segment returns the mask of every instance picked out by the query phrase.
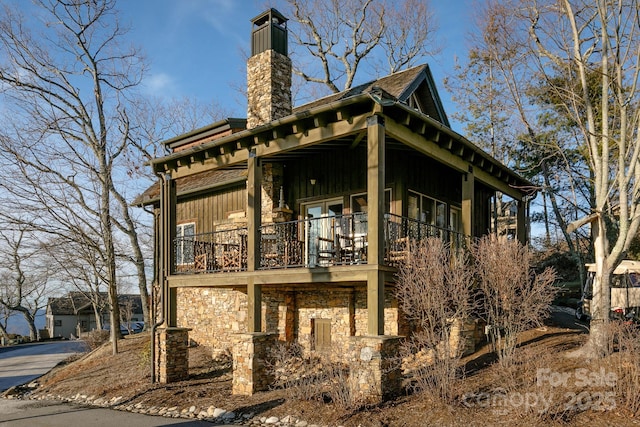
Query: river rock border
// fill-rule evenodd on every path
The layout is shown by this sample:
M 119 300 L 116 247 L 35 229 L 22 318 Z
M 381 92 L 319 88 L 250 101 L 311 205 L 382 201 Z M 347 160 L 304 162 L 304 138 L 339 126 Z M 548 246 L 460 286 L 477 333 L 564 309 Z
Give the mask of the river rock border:
M 26 393 L 5 393 L 4 397 L 10 399 L 53 400 L 112 409 L 117 410 L 169 418 L 197 419 L 215 423 L 224 423 L 245 426 L 274 427 L 329 427 L 324 425 L 311 424 L 294 416 L 289 415 L 281 418 L 274 416 L 258 416 L 253 413 L 235 414 L 237 413 L 213 406 L 199 408 L 195 406 L 184 408 L 176 406 L 170 407 L 145 405 L 141 403 L 131 403 L 121 402 L 125 398 L 121 396 L 108 399 L 78 393 L 71 397 L 53 394 L 29 394 L 38 386 L 32 383 L 27 386 L 23 386 L 22 391 Z

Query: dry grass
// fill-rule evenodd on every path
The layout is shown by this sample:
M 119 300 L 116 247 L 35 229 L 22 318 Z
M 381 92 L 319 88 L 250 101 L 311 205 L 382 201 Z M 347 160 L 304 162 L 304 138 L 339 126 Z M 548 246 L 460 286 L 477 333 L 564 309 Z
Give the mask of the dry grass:
M 422 426 L 426 425 L 459 426 L 514 425 L 518 426 L 541 425 L 574 426 L 640 425 L 624 400 L 637 401 L 638 383 L 625 382 L 626 374 L 617 376 L 621 379 L 614 388 L 577 387 L 576 369 L 586 368 L 588 373 L 597 374 L 603 365 L 607 371 L 629 368 L 629 360 L 617 359 L 621 353 L 615 354 L 609 359 L 589 365 L 582 361 L 565 357 L 566 353 L 581 346 L 587 336 L 578 331 L 549 325 L 545 328 L 532 329 L 521 333 L 512 371 L 504 372 L 486 346 L 479 351 L 459 360 L 466 372 L 455 401 L 448 405 L 426 394 L 405 395 L 379 406 L 354 409 L 321 400 L 300 400 L 292 397 L 288 390 L 274 390 L 247 397 L 231 396 L 231 372 L 228 360 L 213 361 L 207 348 L 193 347 L 189 349 L 190 378 L 186 381 L 165 385 L 151 384 L 149 365 L 141 365 L 149 346 L 148 335 L 132 336 L 119 342 L 120 354 L 112 356 L 108 344 L 74 362 L 59 367 L 41 379 L 42 386 L 36 393 L 72 396 L 78 393 L 108 398 L 122 396 L 124 401 L 152 406 L 174 406 L 185 408 L 195 405 L 199 409 L 214 406 L 241 413 L 251 413 L 257 416 L 279 416 L 292 415 L 320 425 L 369 426 Z M 546 412 L 539 412 L 538 407 L 512 404 L 515 400 L 500 399 L 502 393 L 511 393 L 511 397 L 527 393 L 553 392 L 555 396 Z M 587 391 L 593 403 L 597 397 L 594 393 L 613 390 L 618 407 L 604 411 L 589 407 L 586 393 L 577 401 L 579 394 Z M 570 373 L 572 377 L 567 387 L 552 387 L 547 380 L 537 385 L 537 369 L 546 369 L 558 373 Z M 482 393 L 494 397 L 493 406 L 485 404 L 487 400 L 467 400 L 467 406 L 462 398 Z M 576 398 L 571 409 L 571 396 L 565 393 L 573 393 Z

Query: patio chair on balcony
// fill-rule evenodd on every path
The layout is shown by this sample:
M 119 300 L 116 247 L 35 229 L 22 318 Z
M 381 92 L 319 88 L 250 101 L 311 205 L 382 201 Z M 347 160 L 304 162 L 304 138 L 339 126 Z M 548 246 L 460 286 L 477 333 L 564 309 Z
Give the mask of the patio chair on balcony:
M 215 268 L 214 245 L 213 243 L 200 241 L 194 241 L 194 263 L 193 267 L 194 271 L 198 272 L 214 270 Z
M 262 259 L 261 266 L 267 268 L 272 268 L 281 266 L 283 263 L 283 254 L 280 253 L 278 246 L 278 240 L 276 234 L 263 234 L 261 237 L 261 253 Z
M 348 235 L 336 234 L 336 240 L 338 243 L 339 262 L 343 264 L 355 264 L 365 262 L 367 258 L 366 255 L 367 244 L 365 235 L 353 234 Z
M 390 242 L 390 246 L 387 255 L 387 262 L 392 265 L 398 264 L 407 260 L 409 255 L 410 247 L 410 240 L 408 236 L 406 236 L 394 240 L 393 242 Z
M 216 245 L 221 248 L 220 256 L 218 262 L 220 270 L 225 271 L 241 271 L 246 268 L 246 252 L 247 246 L 246 239 L 246 235 L 241 235 L 237 243 L 223 243 Z
M 338 259 L 340 252 L 340 248 L 339 243 L 336 238 L 330 238 L 319 236 L 317 238 L 317 251 L 318 263 L 323 266 L 334 264 Z

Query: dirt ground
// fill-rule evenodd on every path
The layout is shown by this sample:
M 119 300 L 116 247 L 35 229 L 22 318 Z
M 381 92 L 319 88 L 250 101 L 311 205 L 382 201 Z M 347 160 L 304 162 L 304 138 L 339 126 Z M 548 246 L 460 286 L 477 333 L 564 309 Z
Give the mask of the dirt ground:
M 39 380 L 40 386 L 27 397 L 84 395 L 110 399 L 121 396 L 120 403 L 139 403 L 147 406 L 188 408 L 193 405 L 199 408 L 217 407 L 243 414 L 251 413 L 258 417 L 276 416 L 280 418 L 289 415 L 320 425 L 366 426 L 423 426 L 427 425 L 454 426 L 514 425 L 519 426 L 540 425 L 579 426 L 640 425 L 640 419 L 636 419 L 629 411 L 609 400 L 601 401 L 601 391 L 613 393 L 611 386 L 604 383 L 604 389 L 586 389 L 574 379 L 562 388 L 555 386 L 553 374 L 578 379 L 576 372 L 595 374 L 605 372 L 606 361 L 587 366 L 583 361 L 566 357 L 567 353 L 583 344 L 587 336 L 585 326 L 575 323 L 567 313 L 556 313 L 544 327 L 527 331 L 521 338 L 521 362 L 508 369 L 500 368 L 486 346 L 461 361 L 466 375 L 453 404 L 443 404 L 425 394 L 406 394 L 379 406 L 347 410 L 321 401 L 301 401 L 291 398 L 282 390 L 262 392 L 250 397 L 231 396 L 231 363 L 211 360 L 209 351 L 202 347 L 192 347 L 189 351 L 190 378 L 186 381 L 164 385 L 151 383 L 149 339 L 148 333 L 124 338 L 119 344 L 119 354 L 113 356 L 108 343 L 95 351 L 59 366 Z M 539 399 L 547 399 L 550 403 L 545 411 L 538 411 Z M 545 373 L 541 381 L 540 372 Z

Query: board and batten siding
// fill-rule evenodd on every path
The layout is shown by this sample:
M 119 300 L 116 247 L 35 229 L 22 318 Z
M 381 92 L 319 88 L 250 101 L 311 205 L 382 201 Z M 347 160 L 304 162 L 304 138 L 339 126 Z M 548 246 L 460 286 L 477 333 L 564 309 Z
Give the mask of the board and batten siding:
M 204 233 L 214 231 L 216 225 L 229 219 L 229 215 L 235 212 L 244 212 L 246 209 L 246 203 L 247 199 L 245 182 L 241 182 L 236 185 L 228 187 L 205 194 L 179 200 L 176 210 L 177 223 L 192 222 L 196 222 L 196 233 Z

